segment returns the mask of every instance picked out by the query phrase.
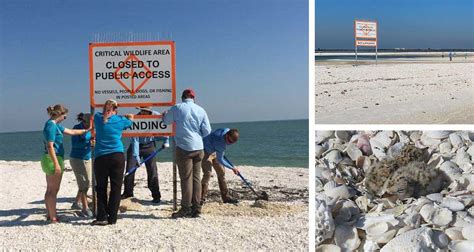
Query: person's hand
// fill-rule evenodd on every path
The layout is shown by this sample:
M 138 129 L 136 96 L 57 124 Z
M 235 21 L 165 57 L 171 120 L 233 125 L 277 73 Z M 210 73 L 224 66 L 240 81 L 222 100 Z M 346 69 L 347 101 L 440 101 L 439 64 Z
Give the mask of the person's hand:
M 53 174 L 58 175 L 62 174 L 61 173 L 61 167 L 59 165 L 55 165 L 55 173 Z
M 240 173 L 239 169 L 235 167 L 235 168 L 232 169 L 232 170 L 236 176 L 237 175 Z
M 164 117 L 168 112 L 168 110 L 166 110 L 162 112 L 161 115 Z
M 130 120 L 133 120 L 134 116 L 134 114 L 127 114 L 124 116 Z
M 95 139 L 91 139 L 90 142 L 91 146 L 94 147 L 96 143 Z
M 162 147 L 163 149 L 168 148 L 170 147 L 169 143 L 163 143 Z

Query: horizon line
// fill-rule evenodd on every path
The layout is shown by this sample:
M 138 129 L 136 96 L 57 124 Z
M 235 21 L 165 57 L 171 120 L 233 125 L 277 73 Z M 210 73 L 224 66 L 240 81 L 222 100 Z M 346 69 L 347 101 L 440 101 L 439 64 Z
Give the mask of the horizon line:
M 247 121 L 239 121 L 221 122 L 216 122 L 210 124 L 215 124 L 236 123 L 242 123 L 261 122 L 269 122 L 284 121 L 288 121 L 305 120 L 309 120 L 309 118 L 300 118 L 298 119 L 271 119 L 265 120 L 251 121 L 253 120 Z M 40 132 L 41 130 L 26 130 L 22 131 L 0 131 L 0 134 L 15 133 L 27 133 L 36 132 Z

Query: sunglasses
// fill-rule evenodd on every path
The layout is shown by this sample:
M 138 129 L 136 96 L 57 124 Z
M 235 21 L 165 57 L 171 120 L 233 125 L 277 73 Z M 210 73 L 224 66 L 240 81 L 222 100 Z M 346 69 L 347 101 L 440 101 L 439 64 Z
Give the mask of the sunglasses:
M 226 135 L 226 140 L 228 144 L 232 144 L 236 142 L 237 140 L 233 138 L 229 137 L 231 136 Z

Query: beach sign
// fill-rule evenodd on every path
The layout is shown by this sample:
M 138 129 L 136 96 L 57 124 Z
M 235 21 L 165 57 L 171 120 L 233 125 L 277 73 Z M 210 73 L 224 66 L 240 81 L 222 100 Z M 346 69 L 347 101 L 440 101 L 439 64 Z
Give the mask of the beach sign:
M 124 130 L 122 134 L 123 137 L 137 137 L 144 136 L 142 137 L 153 136 L 172 136 L 175 129 L 175 125 L 165 125 L 161 118 L 161 115 L 135 115 L 133 121 L 132 126 Z
M 127 42 L 93 43 L 89 44 L 90 92 L 90 97 L 91 107 L 102 107 L 106 100 L 111 99 L 115 100 L 123 107 L 150 106 L 171 106 L 175 104 L 176 91 L 175 64 L 175 45 L 173 41 L 148 41 L 146 42 Z
M 364 38 L 377 39 L 377 22 L 371 21 L 355 20 L 355 27 L 354 25 L 355 31 L 355 37 L 358 38 Z
M 360 20 L 355 19 L 354 22 L 354 30 L 355 52 L 355 59 L 357 63 L 357 55 L 358 47 L 362 46 L 363 47 L 375 47 L 375 58 L 377 64 L 378 56 L 378 24 L 376 21 Z

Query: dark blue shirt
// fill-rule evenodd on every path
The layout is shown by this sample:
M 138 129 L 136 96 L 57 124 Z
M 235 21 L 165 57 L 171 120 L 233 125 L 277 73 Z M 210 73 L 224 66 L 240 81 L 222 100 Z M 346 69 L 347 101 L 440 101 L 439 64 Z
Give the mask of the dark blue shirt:
M 91 159 L 91 146 L 90 142 L 91 136 L 91 132 L 87 132 L 86 134 L 72 136 L 72 149 L 70 155 L 70 157 L 78 159 L 87 160 Z M 75 129 L 85 129 L 84 125 L 83 123 L 79 123 L 72 128 Z

